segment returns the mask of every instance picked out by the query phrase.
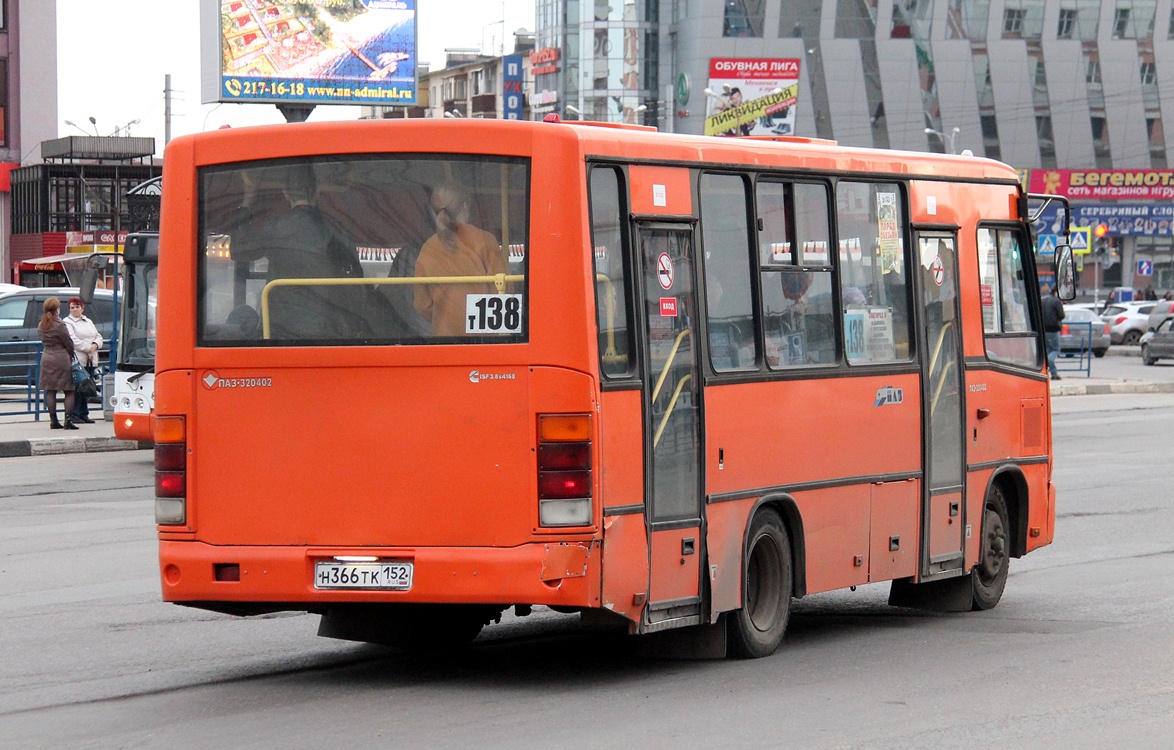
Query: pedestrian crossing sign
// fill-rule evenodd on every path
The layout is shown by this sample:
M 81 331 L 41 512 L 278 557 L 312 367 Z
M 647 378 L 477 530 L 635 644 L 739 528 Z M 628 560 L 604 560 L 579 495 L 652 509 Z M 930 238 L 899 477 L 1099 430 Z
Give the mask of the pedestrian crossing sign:
M 1072 227 L 1070 235 L 1070 245 L 1074 255 L 1088 255 L 1091 251 L 1091 237 L 1092 231 L 1091 227 Z
M 1037 236 L 1037 255 L 1043 258 L 1050 258 L 1054 256 L 1058 239 L 1056 235 L 1047 234 Z

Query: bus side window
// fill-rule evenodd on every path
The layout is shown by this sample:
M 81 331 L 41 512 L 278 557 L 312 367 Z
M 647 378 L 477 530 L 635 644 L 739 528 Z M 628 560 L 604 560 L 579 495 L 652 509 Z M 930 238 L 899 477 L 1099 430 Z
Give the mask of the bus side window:
M 702 174 L 700 187 L 702 245 L 706 296 L 706 316 L 710 360 L 715 372 L 757 370 L 758 355 L 755 335 L 750 263 L 750 231 L 747 207 L 747 183 L 744 177 L 738 175 Z
M 1019 232 L 1007 228 L 979 227 L 977 239 L 979 258 L 981 300 L 986 354 L 989 358 L 1033 369 L 1039 366 L 1039 350 L 1030 314 L 1024 247 L 1028 247 Z
M 630 328 L 629 276 L 627 266 L 627 255 L 624 251 L 624 217 L 627 213 L 623 203 L 620 171 L 611 167 L 595 167 L 590 172 L 590 195 L 591 237 L 596 278 L 596 303 L 601 369 L 606 378 L 621 378 L 633 375 L 635 358 L 632 353 L 633 338 Z
M 821 184 L 758 182 L 756 200 L 761 227 L 758 238 L 765 353 L 768 366 L 773 369 L 820 364 L 834 364 L 836 360 L 836 341 L 831 260 L 829 255 L 830 227 L 827 186 Z
M 900 189 L 896 183 L 869 183 L 842 181 L 837 184 L 837 221 L 839 229 L 840 289 L 844 329 L 845 355 L 850 365 L 860 365 L 907 360 L 911 357 L 911 310 L 908 260 L 904 245 L 907 229 Z

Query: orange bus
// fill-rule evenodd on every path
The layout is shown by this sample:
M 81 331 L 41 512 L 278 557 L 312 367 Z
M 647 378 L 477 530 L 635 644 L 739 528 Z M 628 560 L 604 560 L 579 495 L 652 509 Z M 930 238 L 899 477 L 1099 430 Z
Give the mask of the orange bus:
M 156 510 L 163 600 L 241 616 L 287 610 L 321 613 L 320 635 L 394 644 L 469 640 L 509 608 L 524 616 L 537 604 L 644 635 L 664 631 L 712 652 L 761 657 L 777 649 L 795 596 L 891 580 L 890 603 L 944 610 L 988 609 L 1003 593 L 1010 560 L 1051 542 L 1054 532 L 1050 400 L 1027 200 L 1013 168 L 981 158 L 841 147 L 833 142 L 781 137 L 718 139 L 551 119 L 547 122 L 399 120 L 241 128 L 176 138 L 166 150 L 160 255 L 156 388 Z M 1064 247 L 1057 255 L 1060 279 L 1072 277 Z

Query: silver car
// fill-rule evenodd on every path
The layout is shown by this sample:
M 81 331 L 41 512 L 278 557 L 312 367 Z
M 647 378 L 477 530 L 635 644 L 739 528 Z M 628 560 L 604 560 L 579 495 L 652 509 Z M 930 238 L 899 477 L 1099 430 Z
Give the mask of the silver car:
M 1102 317 L 1109 323 L 1112 342 L 1116 344 L 1135 345 L 1139 343 L 1142 334 L 1146 332 L 1149 326 L 1149 316 L 1157 303 L 1153 301 L 1131 302 L 1110 304 L 1103 312 Z
M 1095 357 L 1104 357 L 1111 345 L 1110 328 L 1108 323 L 1090 310 L 1066 308 L 1061 333 L 1061 354 L 1070 356 L 1086 347 L 1090 348 Z
M 1167 318 L 1157 328 L 1146 333 L 1141 340 L 1141 357 L 1144 365 L 1154 365 L 1159 359 L 1174 359 L 1174 318 Z

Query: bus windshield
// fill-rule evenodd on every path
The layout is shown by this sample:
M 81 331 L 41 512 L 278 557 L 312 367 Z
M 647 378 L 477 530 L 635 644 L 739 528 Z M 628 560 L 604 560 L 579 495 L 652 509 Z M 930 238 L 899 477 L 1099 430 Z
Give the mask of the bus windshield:
M 135 262 L 128 258 L 124 259 L 126 266 L 126 287 L 124 291 L 121 350 L 118 362 L 120 368 L 128 370 L 145 371 L 152 369 L 155 361 L 158 270 L 156 249 L 151 260 Z M 149 241 L 157 248 L 158 238 L 153 238 Z
M 396 156 L 335 156 L 241 163 L 202 169 L 200 183 L 200 224 L 203 243 L 197 341 L 204 347 L 460 343 L 515 343 L 526 340 L 525 279 L 528 215 L 529 161 L 523 158 Z

